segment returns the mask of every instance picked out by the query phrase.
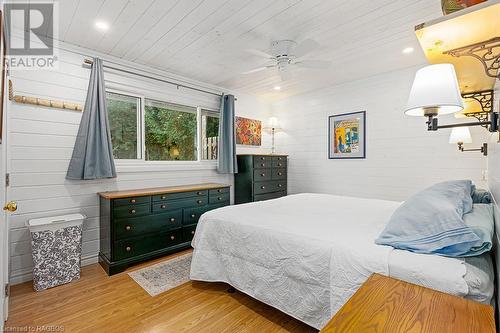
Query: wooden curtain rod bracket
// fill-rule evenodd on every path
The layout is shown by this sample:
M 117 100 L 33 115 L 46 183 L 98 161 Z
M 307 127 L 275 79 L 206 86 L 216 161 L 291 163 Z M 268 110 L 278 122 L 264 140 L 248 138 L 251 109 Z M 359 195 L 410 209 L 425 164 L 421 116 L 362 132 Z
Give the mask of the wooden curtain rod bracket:
M 15 95 L 13 91 L 13 87 L 11 79 L 9 80 L 9 100 L 19 103 L 26 104 L 38 105 L 52 108 L 65 109 L 75 111 L 83 111 L 82 105 L 63 101 L 44 99 L 34 97 L 19 95 Z

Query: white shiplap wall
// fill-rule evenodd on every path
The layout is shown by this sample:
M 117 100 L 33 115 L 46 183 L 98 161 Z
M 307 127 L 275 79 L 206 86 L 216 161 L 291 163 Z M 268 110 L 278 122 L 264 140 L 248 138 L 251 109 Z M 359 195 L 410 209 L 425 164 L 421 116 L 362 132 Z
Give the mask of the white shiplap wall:
M 479 153 L 458 153 L 456 146 L 448 143 L 449 130 L 441 130 L 431 133 L 426 130 L 425 118 L 405 116 L 403 112 L 416 68 L 411 68 L 375 76 L 323 89 L 295 97 L 273 104 L 273 112 L 281 121 L 285 132 L 277 134 L 278 150 L 290 154 L 289 171 L 289 189 L 291 193 L 306 192 L 319 192 L 360 197 L 368 197 L 395 200 L 403 200 L 416 191 L 441 180 L 463 178 L 472 179 L 481 186 L 486 186 L 482 179 L 486 164 L 486 158 Z M 329 115 L 360 111 L 367 110 L 367 120 L 366 160 L 329 160 L 327 151 L 328 121 Z M 486 130 L 479 128 L 471 128 L 475 144 L 469 146 L 480 146 L 486 134 Z M 442 118 L 441 123 L 458 121 L 452 116 Z
M 99 247 L 98 210 L 98 199 L 96 192 L 103 191 L 208 182 L 232 183 L 232 177 L 217 174 L 214 163 L 206 162 L 135 165 L 124 165 L 117 161 L 118 179 L 87 181 L 72 181 L 64 179 L 78 129 L 81 113 L 8 102 L 8 166 L 11 184 L 8 190 L 8 199 L 18 201 L 18 211 L 9 216 L 10 235 L 11 283 L 16 283 L 30 279 L 32 263 L 29 233 L 24 224 L 28 219 L 47 216 L 81 212 L 89 217 L 84 224 L 83 245 L 83 264 L 95 262 Z M 59 50 L 59 69 L 54 71 L 12 71 L 10 76 L 16 94 L 61 100 L 83 104 L 86 95 L 89 73 L 89 69 L 82 67 L 84 57 L 69 51 Z M 152 98 L 195 106 L 201 106 L 217 110 L 219 106 L 219 100 L 216 96 L 195 92 L 170 85 L 105 70 L 107 86 L 125 92 L 144 94 Z M 248 95 L 237 93 L 236 114 L 265 121 L 268 116 L 269 106 Z M 264 134 L 263 148 L 248 148 L 238 147 L 239 152 L 254 152 L 265 151 L 270 139 Z

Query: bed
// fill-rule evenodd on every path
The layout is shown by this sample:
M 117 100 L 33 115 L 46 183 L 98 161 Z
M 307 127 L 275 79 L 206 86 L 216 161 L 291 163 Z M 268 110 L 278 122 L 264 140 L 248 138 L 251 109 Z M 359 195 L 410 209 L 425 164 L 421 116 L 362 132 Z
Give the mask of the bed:
M 323 194 L 310 194 L 306 193 L 260 202 L 226 207 L 207 212 L 201 217 L 192 244 L 194 249 L 190 276 L 192 280 L 215 282 L 223 282 L 316 328 L 321 329 L 370 275 L 375 272 L 390 276 L 455 295 L 466 297 L 487 303 L 491 301 L 493 293 L 493 267 L 488 254 L 464 260 L 433 255 L 419 254 L 375 244 L 374 240 L 380 233 L 400 202 L 371 199 L 364 199 Z

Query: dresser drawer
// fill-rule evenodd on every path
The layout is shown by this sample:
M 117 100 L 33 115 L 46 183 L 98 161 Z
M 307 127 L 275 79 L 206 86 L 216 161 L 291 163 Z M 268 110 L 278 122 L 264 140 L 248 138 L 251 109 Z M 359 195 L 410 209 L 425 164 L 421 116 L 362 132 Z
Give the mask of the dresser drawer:
M 133 197 L 127 198 L 115 199 L 113 200 L 114 206 L 134 205 L 135 204 L 149 204 L 152 197 L 148 196 L 142 196 L 140 197 Z
M 216 196 L 223 193 L 229 193 L 229 187 L 224 187 L 226 188 L 213 189 L 209 190 L 209 196 Z
M 263 194 L 255 195 L 254 197 L 254 201 L 260 201 L 274 199 L 284 196 L 286 196 L 286 192 L 282 191 L 278 192 L 275 192 Z
M 207 204 L 208 200 L 207 196 L 203 197 L 194 197 L 186 199 L 178 200 L 167 201 L 155 202 L 153 203 L 152 208 L 153 213 L 162 213 L 168 210 L 172 210 L 191 207 L 203 206 Z
M 223 207 L 225 206 L 229 206 L 230 204 L 229 200 L 224 202 L 212 204 L 209 205 L 209 210 L 210 210 Z
M 124 218 L 129 217 L 142 216 L 150 214 L 151 210 L 151 208 L 150 204 L 142 204 L 138 205 L 132 205 L 120 206 L 114 207 L 113 212 L 114 219 L 115 218 Z
M 272 181 L 269 181 L 265 182 L 255 182 L 253 185 L 254 190 L 254 194 L 260 194 L 267 193 L 275 191 L 275 185 Z
M 188 225 L 197 223 L 201 215 L 207 211 L 211 209 L 208 205 L 203 207 L 193 208 L 187 208 L 183 210 L 183 225 Z
M 272 167 L 275 168 L 285 168 L 287 165 L 287 161 L 286 157 L 284 157 L 276 156 L 272 158 Z
M 284 168 L 280 168 L 276 169 L 272 169 L 272 179 L 275 180 L 282 180 L 287 178 L 287 170 Z
M 160 214 L 152 216 L 147 216 L 123 219 L 118 219 L 114 220 L 113 224 L 114 236 L 117 240 L 131 237 L 135 237 L 150 233 L 164 232 L 173 229 L 181 227 L 182 223 L 182 210 L 176 210 L 164 214 Z
M 272 160 L 270 156 L 253 156 L 253 166 L 255 169 L 270 168 L 272 165 Z
M 161 233 L 154 235 L 147 235 L 149 236 L 126 239 L 114 242 L 113 260 L 120 260 L 128 258 L 158 250 L 182 243 L 182 229 L 176 229 L 168 232 Z
M 192 240 L 195 234 L 196 226 L 197 225 L 193 225 L 191 226 L 183 227 L 183 242 L 187 242 Z
M 230 198 L 230 194 L 228 193 L 224 193 L 216 196 L 212 196 L 212 194 L 209 198 L 209 204 L 214 204 L 220 202 L 229 202 Z
M 272 181 L 271 187 L 272 187 L 274 191 L 286 191 L 287 187 L 287 181 L 285 178 L 284 180 L 280 180 Z
M 153 202 L 155 202 L 167 200 L 175 200 L 188 198 L 193 197 L 203 197 L 208 195 L 208 190 L 203 190 L 199 191 L 195 191 L 176 193 L 169 193 L 165 194 L 155 195 L 152 198 Z
M 253 172 L 253 180 L 256 181 L 264 181 L 271 180 L 272 173 L 271 169 L 255 169 Z

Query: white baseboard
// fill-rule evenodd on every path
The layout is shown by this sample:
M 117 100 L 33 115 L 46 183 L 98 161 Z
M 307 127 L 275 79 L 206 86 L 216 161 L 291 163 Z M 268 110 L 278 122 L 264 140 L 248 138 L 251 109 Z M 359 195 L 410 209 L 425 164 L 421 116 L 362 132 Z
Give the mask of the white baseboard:
M 32 280 L 32 270 L 30 269 L 31 270 L 22 271 L 14 275 L 11 275 L 9 281 L 10 285 L 14 285 L 30 281 Z M 96 263 L 98 262 L 98 255 L 96 254 L 94 255 L 89 255 L 82 257 L 81 262 L 81 266 L 84 266 Z

